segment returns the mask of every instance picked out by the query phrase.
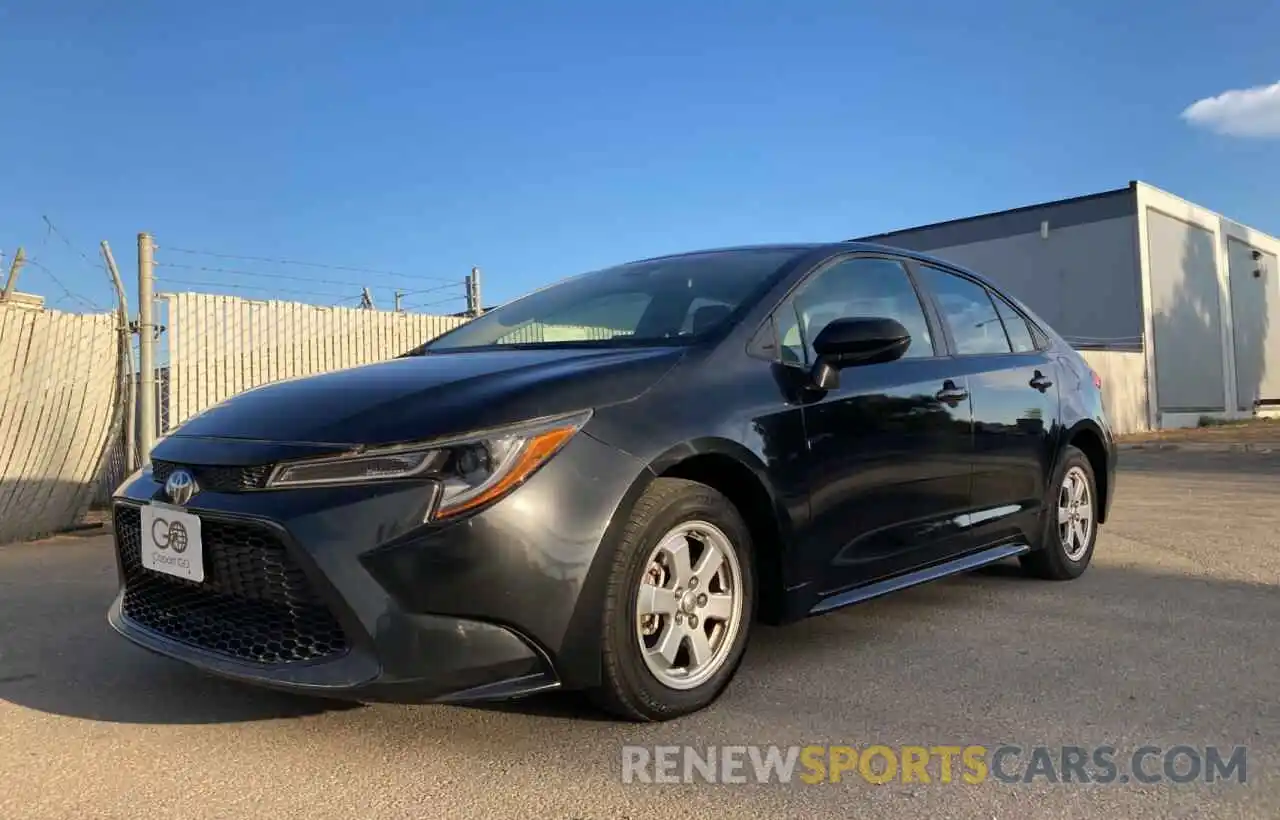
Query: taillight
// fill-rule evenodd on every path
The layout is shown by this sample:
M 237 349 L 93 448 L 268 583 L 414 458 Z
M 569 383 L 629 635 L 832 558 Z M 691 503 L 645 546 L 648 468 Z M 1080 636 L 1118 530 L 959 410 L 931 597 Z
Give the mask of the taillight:
M 1090 369 L 1094 386 L 1101 391 L 1102 388 L 1102 381 L 1100 375 L 1094 370 Z

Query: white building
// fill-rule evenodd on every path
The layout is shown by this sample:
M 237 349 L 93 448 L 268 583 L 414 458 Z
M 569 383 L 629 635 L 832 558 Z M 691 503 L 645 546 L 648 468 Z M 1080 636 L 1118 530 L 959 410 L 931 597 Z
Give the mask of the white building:
M 1280 413 L 1280 240 L 1149 185 L 1136 181 L 1118 190 L 858 238 L 925 252 L 980 271 L 1024 301 L 1105 372 L 1111 412 L 1123 430 L 1195 425 L 1201 417 L 1238 418 L 1266 412 Z

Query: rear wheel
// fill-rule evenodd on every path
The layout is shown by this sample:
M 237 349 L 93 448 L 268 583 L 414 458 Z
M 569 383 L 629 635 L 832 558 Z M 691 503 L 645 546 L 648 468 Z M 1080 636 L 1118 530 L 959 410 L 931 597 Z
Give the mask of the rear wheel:
M 638 501 L 621 536 L 609 577 L 603 618 L 602 683 L 591 694 L 604 709 L 633 721 L 668 720 L 706 707 L 720 695 L 735 673 L 744 653 L 754 613 L 755 581 L 750 533 L 736 507 L 713 487 L 683 479 L 659 478 Z
M 1097 516 L 1099 509 L 1096 490 L 1097 483 L 1089 460 L 1079 449 L 1068 445 L 1057 470 L 1049 504 L 1045 512 L 1045 523 L 1040 549 L 1021 557 L 1022 566 L 1032 575 L 1050 580 L 1070 580 L 1080 576 L 1090 563 L 1097 537 Z

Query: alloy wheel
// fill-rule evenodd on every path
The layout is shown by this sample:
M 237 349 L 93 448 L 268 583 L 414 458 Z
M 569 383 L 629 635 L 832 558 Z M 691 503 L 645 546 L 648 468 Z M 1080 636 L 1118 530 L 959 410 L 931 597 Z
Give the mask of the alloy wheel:
M 1094 525 L 1094 511 L 1089 480 L 1083 469 L 1073 465 L 1064 475 L 1059 494 L 1057 518 L 1060 541 L 1068 560 L 1079 561 L 1088 550 Z
M 737 554 L 725 533 L 707 521 L 686 521 L 667 532 L 649 555 L 635 601 L 637 639 L 646 667 L 660 683 L 675 690 L 694 689 L 715 675 L 729 657 L 743 619 L 742 575 Z

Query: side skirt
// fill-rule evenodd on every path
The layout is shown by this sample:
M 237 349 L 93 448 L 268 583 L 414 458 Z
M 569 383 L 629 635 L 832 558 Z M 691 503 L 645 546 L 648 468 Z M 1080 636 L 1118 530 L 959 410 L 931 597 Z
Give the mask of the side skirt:
M 1029 552 L 1029 544 L 1007 544 L 990 548 L 946 562 L 872 583 L 833 595 L 818 602 L 810 611 L 810 615 L 818 614 L 862 602 L 911 587 L 957 574 Z

